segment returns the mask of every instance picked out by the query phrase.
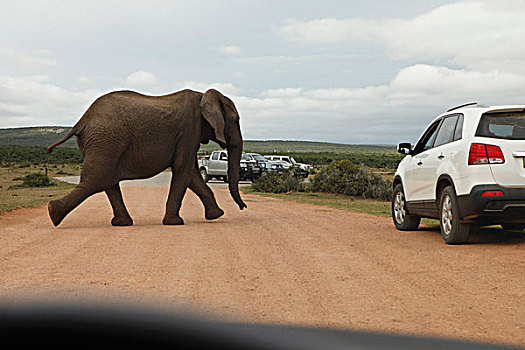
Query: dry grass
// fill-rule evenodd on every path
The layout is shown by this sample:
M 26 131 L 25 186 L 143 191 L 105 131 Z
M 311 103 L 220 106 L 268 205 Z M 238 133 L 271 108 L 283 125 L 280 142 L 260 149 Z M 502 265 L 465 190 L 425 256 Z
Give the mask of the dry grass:
M 278 194 L 258 192 L 250 191 L 252 190 L 243 187 L 242 191 L 259 195 L 290 200 L 302 203 L 306 203 L 327 206 L 338 209 L 343 209 L 372 214 L 386 217 L 390 216 L 390 202 L 368 199 L 357 199 L 351 196 L 323 193 L 294 192 L 283 194 Z
M 316 193 L 296 192 L 276 194 L 270 193 L 256 192 L 248 188 L 241 188 L 242 192 L 250 193 L 265 196 L 304 203 L 326 206 L 338 209 L 348 210 L 385 217 L 391 217 L 391 203 L 388 201 L 383 201 L 372 199 L 367 199 L 357 198 L 349 196 L 325 193 Z M 437 225 L 439 221 L 432 219 L 422 219 L 422 223 L 433 226 Z
M 70 192 L 74 185 L 53 180 L 57 186 L 46 187 L 20 188 L 14 188 L 13 186 L 20 184 L 22 180 L 13 180 L 14 178 L 23 177 L 29 174 L 40 172 L 44 173 L 46 169 L 39 166 L 20 168 L 14 167 L 0 167 L 0 214 L 9 211 L 19 208 L 36 206 L 49 201 L 55 198 L 61 197 Z M 58 168 L 48 168 L 48 176 L 51 178 L 56 176 L 79 175 L 79 166 L 68 166 Z

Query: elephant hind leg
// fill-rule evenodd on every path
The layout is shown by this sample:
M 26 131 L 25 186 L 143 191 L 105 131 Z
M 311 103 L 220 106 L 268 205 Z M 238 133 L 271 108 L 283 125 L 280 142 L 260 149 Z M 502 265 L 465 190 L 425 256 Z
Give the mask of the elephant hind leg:
M 68 213 L 65 207 L 61 202 L 60 200 L 53 200 L 48 203 L 48 212 L 52 222 L 55 227 L 59 225 Z
M 111 223 L 114 226 L 129 226 L 133 225 L 133 221 L 126 208 L 123 199 L 120 187 L 118 183 L 116 185 L 110 188 L 105 191 L 107 195 L 113 210 L 114 217 L 112 218 Z
M 99 189 L 88 186 L 82 182 L 74 188 L 69 194 L 62 198 L 57 200 L 50 201 L 48 205 L 48 212 L 54 226 L 58 226 L 67 215 L 75 208 L 87 198 L 93 194 L 101 191 L 103 189 Z
M 113 162 L 100 160 L 97 163 L 93 157 L 86 155 L 83 166 L 81 175 L 80 182 L 69 194 L 60 199 L 51 201 L 48 206 L 49 215 L 54 225 L 58 226 L 67 215 L 87 198 L 94 194 L 114 187 L 118 182 L 115 174 L 111 173 L 112 169 L 117 168 Z

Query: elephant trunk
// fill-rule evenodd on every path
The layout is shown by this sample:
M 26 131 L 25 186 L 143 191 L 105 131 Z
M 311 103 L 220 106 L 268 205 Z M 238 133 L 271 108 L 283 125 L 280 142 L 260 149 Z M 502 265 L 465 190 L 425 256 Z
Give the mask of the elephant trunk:
M 238 184 L 239 180 L 240 161 L 241 157 L 242 149 L 242 141 L 239 145 L 231 145 L 227 147 L 228 153 L 228 174 L 229 190 L 232 197 L 239 207 L 241 211 L 242 210 L 247 207 L 243 201 L 240 196 Z

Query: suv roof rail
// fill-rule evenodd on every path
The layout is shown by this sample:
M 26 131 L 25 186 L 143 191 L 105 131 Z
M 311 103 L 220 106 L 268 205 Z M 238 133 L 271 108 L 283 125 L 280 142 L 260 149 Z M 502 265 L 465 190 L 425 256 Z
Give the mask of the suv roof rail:
M 475 102 L 471 102 L 469 103 L 463 104 L 452 108 L 446 111 L 448 112 L 464 107 L 469 106 L 476 105 L 479 103 Z

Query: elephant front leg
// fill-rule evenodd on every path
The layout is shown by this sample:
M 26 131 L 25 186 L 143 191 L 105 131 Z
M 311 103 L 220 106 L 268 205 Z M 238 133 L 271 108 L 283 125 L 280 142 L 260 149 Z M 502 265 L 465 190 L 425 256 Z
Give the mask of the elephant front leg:
M 202 178 L 201 174 L 199 172 L 197 168 L 190 182 L 189 187 L 200 199 L 204 206 L 205 210 L 205 219 L 210 220 L 216 219 L 224 215 L 224 211 L 219 207 L 212 191 Z
M 163 221 L 163 225 L 183 225 L 184 223 L 183 219 L 181 218 L 179 214 L 183 198 L 187 188 L 191 180 L 191 172 L 185 171 L 181 172 L 181 171 L 172 170 L 172 176 L 170 188 L 168 197 L 166 205 L 166 212 Z
M 112 226 L 129 226 L 133 225 L 133 221 L 126 208 L 123 199 L 120 187 L 118 183 L 116 185 L 105 191 L 111 204 L 113 211 L 114 216 L 111 221 Z

